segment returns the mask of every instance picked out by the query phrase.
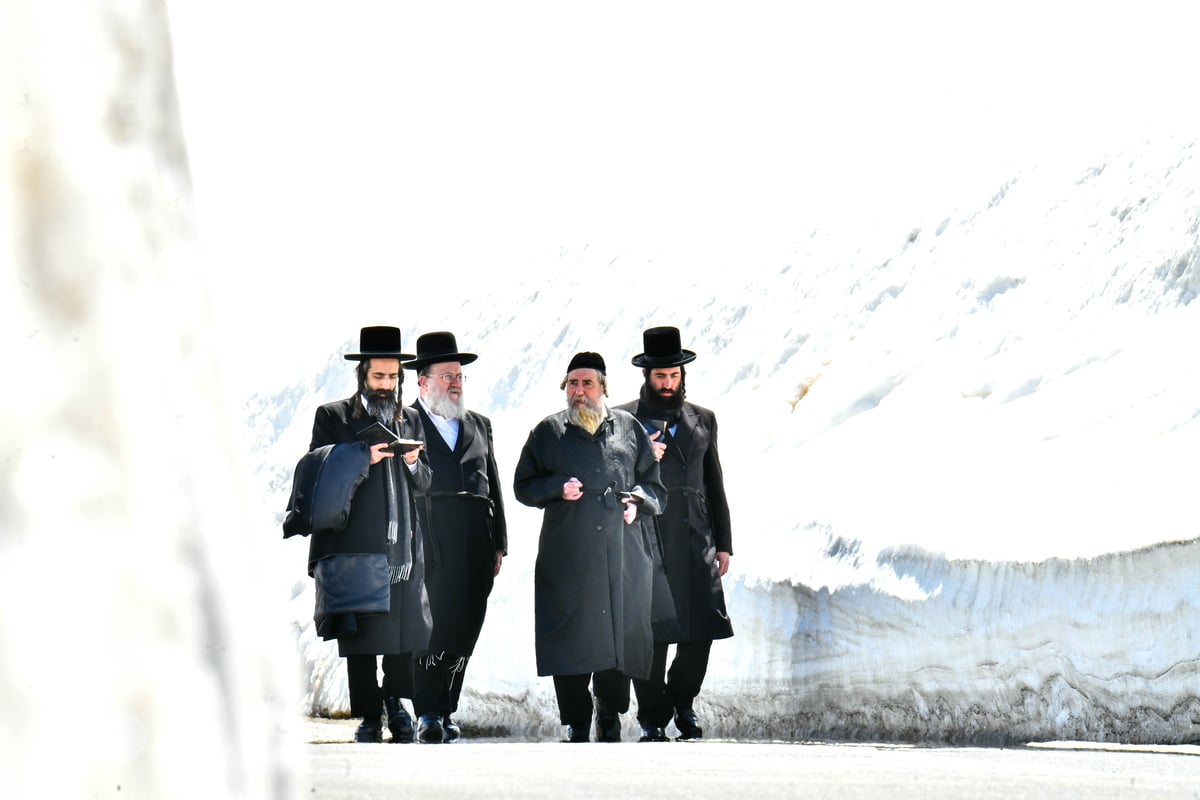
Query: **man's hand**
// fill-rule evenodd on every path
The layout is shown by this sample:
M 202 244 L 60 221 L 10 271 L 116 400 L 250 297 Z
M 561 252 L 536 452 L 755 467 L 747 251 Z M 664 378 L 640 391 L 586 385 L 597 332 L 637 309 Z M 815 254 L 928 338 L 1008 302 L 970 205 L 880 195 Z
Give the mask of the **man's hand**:
M 636 520 L 638 502 L 632 497 L 623 497 L 622 501 L 625 505 L 623 513 L 625 524 L 631 524 Z
M 423 445 L 412 448 L 403 454 L 403 458 L 407 465 L 411 466 L 415 464 L 423 447 Z
M 370 449 L 371 453 L 370 460 L 370 465 L 376 465 L 386 458 L 392 458 L 395 454 L 385 449 L 388 445 L 387 443 L 379 443 L 381 444 L 372 445 Z
M 495 551 L 494 570 L 494 577 L 499 575 L 501 569 L 504 553 L 500 550 Z
M 717 551 L 716 556 L 719 569 L 719 575 L 724 576 L 727 572 L 729 567 L 730 553 L 722 551 Z
M 582 482 L 575 477 L 572 477 L 563 485 L 562 498 L 568 501 L 575 501 L 582 497 Z
M 656 431 L 650 437 L 651 444 L 656 461 L 660 461 L 667 448 L 666 443 L 659 441 L 662 435 L 661 431 Z

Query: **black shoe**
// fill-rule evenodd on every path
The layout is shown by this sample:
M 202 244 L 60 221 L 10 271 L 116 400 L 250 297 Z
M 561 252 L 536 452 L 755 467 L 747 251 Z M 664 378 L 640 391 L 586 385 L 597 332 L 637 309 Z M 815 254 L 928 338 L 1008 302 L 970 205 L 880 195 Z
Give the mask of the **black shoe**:
M 596 727 L 596 742 L 621 742 L 621 725 L 619 714 L 613 710 L 611 706 L 606 700 L 596 697 L 594 702 L 596 713 L 595 721 Z
M 703 733 L 695 714 L 691 712 L 675 715 L 674 722 L 679 734 L 678 740 L 686 740 L 699 739 L 703 737 Z
M 584 743 L 589 742 L 589 737 L 588 730 L 590 727 L 590 720 L 587 724 L 580 726 L 568 725 L 565 738 L 562 741 L 566 743 Z
M 642 735 L 638 742 L 663 742 L 670 741 L 663 727 L 653 726 L 642 726 Z
M 391 736 L 390 742 L 401 743 L 412 743 L 414 730 L 412 719 L 399 698 L 387 697 L 384 702 L 387 715 L 387 723 Z
M 596 722 L 596 741 L 601 742 L 621 742 L 621 723 L 619 717 L 597 717 Z
M 454 723 L 448 716 L 443 719 L 444 742 L 447 743 L 453 742 L 460 738 L 461 731 L 457 723 Z
M 377 743 L 382 742 L 382 722 L 380 717 L 364 717 L 354 734 L 354 741 L 360 743 Z
M 444 730 L 441 717 L 434 714 L 422 714 L 419 719 L 417 731 L 417 741 L 420 743 L 442 743 L 444 740 Z

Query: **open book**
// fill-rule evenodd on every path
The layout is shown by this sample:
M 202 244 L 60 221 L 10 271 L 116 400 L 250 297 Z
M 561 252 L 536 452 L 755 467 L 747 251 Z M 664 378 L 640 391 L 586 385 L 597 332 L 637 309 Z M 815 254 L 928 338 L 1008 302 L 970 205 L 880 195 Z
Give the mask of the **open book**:
M 368 426 L 358 431 L 355 436 L 371 445 L 385 443 L 389 445 L 386 450 L 396 453 L 404 453 L 422 445 L 422 441 L 400 437 L 378 421 L 374 421 Z

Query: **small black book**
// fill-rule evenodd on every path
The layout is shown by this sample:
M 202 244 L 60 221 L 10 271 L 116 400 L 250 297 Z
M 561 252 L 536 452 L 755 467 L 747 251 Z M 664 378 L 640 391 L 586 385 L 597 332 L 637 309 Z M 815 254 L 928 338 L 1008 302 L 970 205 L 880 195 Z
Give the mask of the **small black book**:
M 400 437 L 378 421 L 373 421 L 370 425 L 356 432 L 357 437 L 371 445 L 383 443 L 388 443 L 386 450 L 396 453 L 404 453 L 421 446 L 423 442 L 419 440 L 408 439 Z
M 669 421 L 664 419 L 652 418 L 640 420 L 646 430 L 648 435 L 652 436 L 656 432 L 660 434 L 660 441 L 665 435 L 669 427 Z

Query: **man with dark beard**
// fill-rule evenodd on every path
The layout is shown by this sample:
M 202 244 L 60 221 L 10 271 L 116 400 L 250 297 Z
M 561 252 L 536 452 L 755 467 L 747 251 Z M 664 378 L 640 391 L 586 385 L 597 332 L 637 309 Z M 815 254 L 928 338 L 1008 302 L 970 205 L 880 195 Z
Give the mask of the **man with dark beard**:
M 696 353 L 682 349 L 679 330 L 673 327 L 654 327 L 643 332 L 643 352 L 632 359 L 633 365 L 643 368 L 644 383 L 638 400 L 617 407 L 634 414 L 653 435 L 653 445 L 668 494 L 667 508 L 656 520 L 663 551 L 663 561 L 675 608 L 674 619 L 656 619 L 653 666 L 648 680 L 633 680 L 643 741 L 667 741 L 665 727 L 673 716 L 680 740 L 702 738 L 702 729 L 693 708 L 693 699 L 699 694 L 707 669 L 712 641 L 734 635 L 726 608 L 721 579 L 726 574 L 732 552 L 730 519 L 717 443 L 717 421 L 712 411 L 685 401 L 686 365 L 695 359 Z M 668 671 L 666 665 L 669 644 L 675 643 L 675 656 Z
M 588 742 L 594 701 L 597 741 L 620 742 L 620 715 L 629 709 L 629 678 L 649 678 L 652 655 L 651 604 L 652 559 L 642 524 L 634 524 L 639 514 L 655 515 L 661 510 L 662 487 L 651 443 L 639 422 L 627 412 L 606 408 L 607 383 L 603 358 L 595 352 L 579 352 L 572 358 L 560 388 L 566 390 L 566 409 L 543 419 L 530 433 L 515 470 L 514 493 L 522 504 L 544 509 L 534 576 L 536 662 L 538 676 L 552 675 L 562 724 L 567 725 L 567 742 Z
M 457 709 L 466 667 L 482 628 L 489 596 L 506 551 L 507 539 L 502 493 L 495 459 L 491 422 L 486 416 L 467 410 L 463 400 L 463 366 L 477 360 L 476 354 L 459 352 L 453 333 L 442 331 L 423 334 L 417 340 L 417 357 L 403 366 L 417 371 L 420 395 L 411 408 L 420 416 L 426 435 L 426 453 L 433 471 L 432 485 L 423 503 L 418 505 L 427 539 L 426 581 L 434 626 L 428 649 L 418 654 L 414 672 L 414 711 L 418 718 L 417 740 L 424 743 L 451 742 L 459 738 L 460 730 L 450 717 Z
M 359 434 L 376 421 L 403 439 L 424 439 L 418 412 L 400 406 L 401 362 L 415 357 L 401 352 L 401 330 L 388 326 L 362 327 L 359 353 L 345 354 L 347 360 L 357 361 L 358 390 L 354 396 L 317 408 L 308 455 L 326 452 L 361 461 L 362 479 L 353 490 L 347 519 L 341 529 L 311 532 L 309 570 L 316 583 L 317 631 L 324 639 L 337 638 L 339 654 L 346 658 L 351 716 L 363 719 L 355 733 L 355 742 L 382 741 L 381 713 L 386 710 L 392 742 L 412 742 L 413 723 L 400 698 L 413 696 L 413 653 L 427 648 L 432 624 L 424 580 L 424 550 L 413 496 L 425 494 L 431 484 L 431 471 L 418 446 L 397 458 L 387 443 L 369 444 Z M 383 682 L 378 681 L 378 656 L 382 656 Z

